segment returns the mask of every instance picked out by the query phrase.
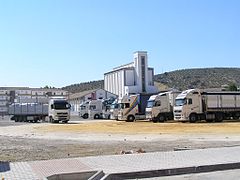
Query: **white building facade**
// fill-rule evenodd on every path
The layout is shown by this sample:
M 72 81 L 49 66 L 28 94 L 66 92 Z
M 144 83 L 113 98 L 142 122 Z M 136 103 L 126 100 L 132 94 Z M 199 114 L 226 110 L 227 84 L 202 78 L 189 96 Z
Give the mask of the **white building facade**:
M 10 91 L 8 90 L 0 90 L 0 115 L 4 115 L 8 113 L 8 107 L 10 99 Z
M 121 98 L 125 95 L 128 95 L 142 93 L 154 93 L 158 92 L 157 88 L 154 85 L 154 79 L 153 81 L 154 73 L 154 69 L 148 67 L 148 56 L 146 51 L 138 51 L 134 53 L 134 61 L 131 63 L 115 68 L 111 71 L 104 74 L 104 88 L 105 90 L 117 95 Z

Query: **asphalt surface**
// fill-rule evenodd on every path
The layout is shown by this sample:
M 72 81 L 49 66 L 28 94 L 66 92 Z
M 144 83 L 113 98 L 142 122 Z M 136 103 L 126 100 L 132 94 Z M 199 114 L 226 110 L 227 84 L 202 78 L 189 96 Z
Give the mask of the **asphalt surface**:
M 3 116 L 5 117 L 0 117 L 0 126 L 17 126 L 27 124 L 23 122 L 17 122 L 17 123 L 14 121 L 10 120 L 10 116 Z

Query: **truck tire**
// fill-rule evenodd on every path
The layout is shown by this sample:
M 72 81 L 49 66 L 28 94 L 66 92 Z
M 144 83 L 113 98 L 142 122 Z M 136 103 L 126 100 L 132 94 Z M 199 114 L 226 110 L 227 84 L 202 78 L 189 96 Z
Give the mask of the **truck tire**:
M 100 115 L 96 114 L 94 117 L 94 119 L 100 119 Z
M 153 123 L 157 123 L 158 121 L 159 120 L 155 117 L 152 119 Z
M 23 122 L 27 122 L 27 116 L 23 116 Z
M 166 118 L 164 114 L 159 114 L 158 116 L 158 120 L 159 122 L 163 122 L 167 119 Z
M 215 122 L 222 122 L 224 118 L 224 114 L 222 113 L 216 113 L 215 116 Z
M 14 122 L 19 122 L 19 117 L 17 116 L 15 116 L 14 120 L 16 121 Z
M 189 117 L 190 124 L 191 123 L 195 123 L 197 120 L 197 115 L 195 114 L 191 114 Z
M 53 119 L 50 115 L 49 120 L 50 121 L 48 122 L 53 123 Z
M 88 119 L 89 116 L 88 113 L 86 113 L 81 117 L 84 119 Z
M 129 115 L 127 118 L 127 122 L 133 122 L 135 119 L 136 118 L 132 115 Z

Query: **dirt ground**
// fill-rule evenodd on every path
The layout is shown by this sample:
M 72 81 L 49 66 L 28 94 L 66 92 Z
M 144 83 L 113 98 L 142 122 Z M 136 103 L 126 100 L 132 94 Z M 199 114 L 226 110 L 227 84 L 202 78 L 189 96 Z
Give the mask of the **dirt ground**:
M 234 146 L 240 146 L 240 122 L 206 123 L 198 123 L 194 124 L 186 123 L 167 123 L 137 122 L 131 123 L 115 121 L 73 121 L 68 124 L 53 124 L 45 123 L 13 125 L 5 126 L 0 126 L 0 161 L 26 161 L 52 159 L 102 155 L 119 154 L 122 150 L 127 151 L 131 150 L 135 152 L 141 148 L 147 152 L 166 151 L 170 151 L 182 149 L 189 149 Z

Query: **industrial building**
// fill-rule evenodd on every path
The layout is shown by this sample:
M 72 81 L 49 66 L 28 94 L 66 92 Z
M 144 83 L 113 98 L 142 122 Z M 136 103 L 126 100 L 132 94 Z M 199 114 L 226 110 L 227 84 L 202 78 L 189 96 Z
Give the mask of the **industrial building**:
M 68 100 L 71 105 L 71 107 L 72 113 L 77 113 L 79 108 L 80 104 L 86 101 L 100 99 L 118 98 L 116 97 L 118 96 L 114 94 L 102 89 L 97 89 L 93 90 L 85 91 L 81 92 L 72 94 L 69 95 L 69 99 Z
M 148 56 L 146 51 L 138 51 L 134 53 L 134 58 L 133 62 L 125 65 L 120 66 L 115 68 L 111 71 L 104 74 L 104 88 L 105 90 L 117 95 L 121 98 L 125 95 L 135 94 L 140 93 L 155 93 L 159 90 L 154 86 L 154 69 L 149 67 L 148 66 Z
M 40 102 L 44 103 L 48 102 L 48 101 L 50 97 L 59 96 L 63 97 L 68 98 L 68 93 L 67 91 L 55 88 L 50 89 L 44 88 L 39 88 L 19 87 L 0 87 L 0 115 L 4 115 L 8 114 L 8 106 L 13 103 L 15 102 L 18 103 L 27 103 Z

